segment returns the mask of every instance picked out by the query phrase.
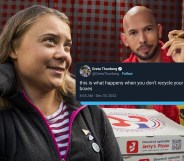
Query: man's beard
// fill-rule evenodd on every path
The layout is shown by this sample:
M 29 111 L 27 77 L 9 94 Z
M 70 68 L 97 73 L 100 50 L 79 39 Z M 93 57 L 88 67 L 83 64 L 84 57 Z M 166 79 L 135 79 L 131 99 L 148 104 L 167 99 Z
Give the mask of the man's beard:
M 136 55 L 137 58 L 139 58 L 140 60 L 146 61 L 146 60 L 149 60 L 152 59 L 156 55 L 159 53 L 159 47 L 160 47 L 159 43 L 155 47 L 151 53 L 148 52 L 148 53 L 146 53 L 147 55 L 143 56 L 136 52 L 133 52 Z M 149 54 L 148 54 L 149 53 Z

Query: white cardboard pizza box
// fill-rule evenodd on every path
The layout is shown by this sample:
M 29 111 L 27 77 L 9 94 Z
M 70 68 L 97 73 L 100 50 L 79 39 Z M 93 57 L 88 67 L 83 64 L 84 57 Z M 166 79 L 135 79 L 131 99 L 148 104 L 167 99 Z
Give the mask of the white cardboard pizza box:
M 156 111 L 152 109 L 141 109 L 107 108 L 103 108 L 109 119 L 113 129 L 115 136 L 117 139 L 122 155 L 137 154 L 144 154 L 163 153 L 184 152 L 184 126 L 178 124 L 168 118 L 163 114 Z
M 124 161 L 184 161 L 184 153 L 173 153 L 171 154 L 159 154 L 153 155 L 155 154 L 151 155 L 139 155 L 125 156 L 123 157 Z

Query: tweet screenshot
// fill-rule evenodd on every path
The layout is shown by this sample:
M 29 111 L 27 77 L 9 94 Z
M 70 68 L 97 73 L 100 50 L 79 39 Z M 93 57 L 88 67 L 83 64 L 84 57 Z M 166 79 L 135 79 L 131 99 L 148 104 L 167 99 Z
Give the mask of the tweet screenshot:
M 183 76 L 184 63 L 76 63 L 76 99 L 83 104 L 92 104 L 96 105 L 103 104 L 111 105 L 116 104 L 137 104 L 135 105 L 152 103 L 157 104 L 180 104 L 184 103 L 184 74 Z

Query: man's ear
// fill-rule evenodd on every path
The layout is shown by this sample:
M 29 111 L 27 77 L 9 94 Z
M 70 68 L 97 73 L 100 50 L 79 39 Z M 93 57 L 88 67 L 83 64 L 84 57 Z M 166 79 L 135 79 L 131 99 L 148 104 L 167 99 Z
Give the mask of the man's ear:
M 158 29 L 159 39 L 163 38 L 162 37 L 162 25 L 160 24 L 158 24 Z
M 121 33 L 121 39 L 126 47 L 130 46 L 129 45 L 127 41 L 127 39 L 125 33 Z

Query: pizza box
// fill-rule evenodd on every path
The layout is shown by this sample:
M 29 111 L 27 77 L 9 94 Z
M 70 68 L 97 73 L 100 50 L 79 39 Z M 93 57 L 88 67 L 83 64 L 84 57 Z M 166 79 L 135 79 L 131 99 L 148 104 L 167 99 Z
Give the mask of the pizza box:
M 121 108 L 123 109 L 117 108 L 103 108 L 108 117 L 113 129 L 114 133 L 119 145 L 122 155 L 137 154 L 144 154 L 163 153 L 184 152 L 184 126 L 178 124 L 168 118 L 163 114 L 156 111 L 152 109 L 129 109 Z
M 125 156 L 123 157 L 124 161 L 184 161 L 184 153 L 174 153 L 170 154 L 166 154 L 150 155 L 143 155 L 129 156 Z

